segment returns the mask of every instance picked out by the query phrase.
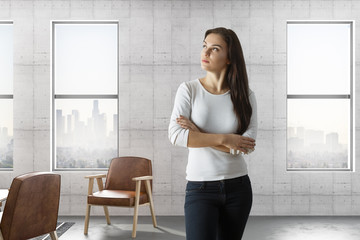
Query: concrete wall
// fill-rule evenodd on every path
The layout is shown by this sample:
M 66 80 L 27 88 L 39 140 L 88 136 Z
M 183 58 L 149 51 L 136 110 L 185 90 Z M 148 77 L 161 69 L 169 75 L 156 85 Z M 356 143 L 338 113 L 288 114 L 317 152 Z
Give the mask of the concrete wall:
M 251 88 L 256 93 L 258 104 L 259 128 L 256 151 L 246 158 L 253 186 L 254 196 L 252 215 L 335 215 L 360 214 L 360 180 L 359 167 L 353 172 L 318 172 L 306 173 L 286 172 L 286 20 L 322 20 L 345 19 L 356 20 L 356 29 L 360 24 L 360 1 L 323 0 L 309 1 L 174 1 L 169 0 L 129 1 L 86 0 L 36 1 L 1 0 L 0 5 L 0 20 L 14 20 L 14 172 L 0 172 L 0 188 L 8 187 L 15 176 L 30 171 L 46 171 L 51 169 L 50 151 L 51 146 L 50 135 L 51 78 L 50 73 L 50 20 L 118 20 L 120 24 L 120 155 L 140 155 L 152 159 L 155 177 L 154 188 L 156 211 L 158 215 L 183 215 L 183 207 L 187 150 L 171 146 L 167 138 L 167 128 L 177 87 L 182 82 L 205 76 L 199 65 L 199 56 L 205 30 L 217 26 L 232 28 L 238 35 L 243 46 Z M 83 177 L 94 172 L 64 172 L 59 172 L 62 176 L 60 215 L 84 215 L 88 182 Z M 360 31 L 356 30 L 356 73 L 359 67 Z M 132 210 L 110 208 L 111 214 L 131 214 Z M 93 214 L 102 214 L 102 207 L 93 207 Z M 355 123 L 357 137 L 359 132 L 359 119 Z M 149 214 L 148 209 L 142 209 L 140 214 Z M 359 112 L 359 104 L 356 104 L 356 116 Z M 360 156 L 358 148 L 355 156 Z M 360 92 L 357 85 L 356 93 Z

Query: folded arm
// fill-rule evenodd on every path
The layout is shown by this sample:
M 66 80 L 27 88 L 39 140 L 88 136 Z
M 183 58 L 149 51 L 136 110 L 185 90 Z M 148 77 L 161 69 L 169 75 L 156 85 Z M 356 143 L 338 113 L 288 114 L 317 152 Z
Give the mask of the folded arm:
M 255 147 L 255 140 L 249 137 L 245 137 L 237 134 L 218 134 L 206 133 L 202 131 L 191 121 L 187 117 L 181 116 L 177 119 L 177 123 L 183 128 L 189 130 L 188 143 L 187 147 L 194 147 L 192 148 L 201 147 L 211 147 L 221 151 L 229 153 L 231 149 L 238 150 L 244 153 L 247 153 Z

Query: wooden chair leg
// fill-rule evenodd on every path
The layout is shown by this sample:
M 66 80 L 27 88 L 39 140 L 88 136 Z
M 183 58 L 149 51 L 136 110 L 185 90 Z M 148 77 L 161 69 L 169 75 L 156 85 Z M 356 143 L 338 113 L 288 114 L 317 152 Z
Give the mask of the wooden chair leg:
M 107 206 L 103 206 L 106 219 L 108 225 L 110 225 L 111 224 L 110 219 L 108 208 Z
M 157 226 L 157 223 L 155 214 L 153 201 L 151 188 L 150 181 L 148 180 L 146 180 L 146 188 L 149 198 L 150 205 L 150 209 L 152 217 L 153 225 L 156 229 Z
M 136 238 L 136 232 L 138 216 L 139 202 L 140 195 L 141 181 L 137 181 L 136 183 L 136 187 L 135 202 L 134 210 L 133 225 L 132 238 Z
M 56 231 L 52 231 L 54 232 L 50 232 L 50 236 L 52 240 L 58 240 L 58 237 Z
M 87 204 L 86 213 L 85 220 L 84 231 L 84 235 L 87 235 L 88 233 L 89 220 L 90 214 L 91 205 L 89 204 Z

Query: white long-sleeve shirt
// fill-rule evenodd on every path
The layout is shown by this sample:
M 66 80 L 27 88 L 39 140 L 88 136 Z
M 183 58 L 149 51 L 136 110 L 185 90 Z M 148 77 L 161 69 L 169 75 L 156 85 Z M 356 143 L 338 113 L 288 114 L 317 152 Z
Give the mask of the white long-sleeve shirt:
M 223 94 L 218 95 L 212 94 L 206 90 L 198 79 L 191 81 L 182 83 L 179 87 L 177 91 L 168 131 L 170 141 L 177 146 L 187 147 L 188 141 L 189 130 L 183 128 L 176 122 L 176 118 L 182 115 L 190 120 L 203 131 L 208 133 L 223 134 L 236 133 L 238 125 L 238 121 L 234 110 L 233 105 L 229 91 Z M 186 179 L 190 181 L 213 181 L 233 178 L 245 175 L 247 174 L 247 167 L 242 154 L 235 155 L 217 150 L 211 147 L 193 148 L 189 148 L 188 162 L 186 170 Z M 243 135 L 255 139 L 257 134 L 257 107 L 254 93 L 250 90 L 249 98 L 252 109 L 252 114 L 250 123 L 248 128 Z

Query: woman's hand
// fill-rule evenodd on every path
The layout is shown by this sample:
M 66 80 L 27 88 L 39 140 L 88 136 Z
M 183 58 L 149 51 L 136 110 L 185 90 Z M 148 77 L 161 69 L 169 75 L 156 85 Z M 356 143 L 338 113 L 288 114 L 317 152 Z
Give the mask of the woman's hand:
M 247 154 L 253 151 L 255 147 L 255 140 L 251 138 L 242 136 L 237 134 L 224 134 L 223 141 L 222 139 L 222 144 L 229 149 L 238 150 L 246 154 Z
M 181 115 L 180 116 L 180 117 L 176 119 L 177 122 L 182 128 L 191 130 L 197 132 L 201 132 L 197 126 L 191 121 L 185 117 Z

